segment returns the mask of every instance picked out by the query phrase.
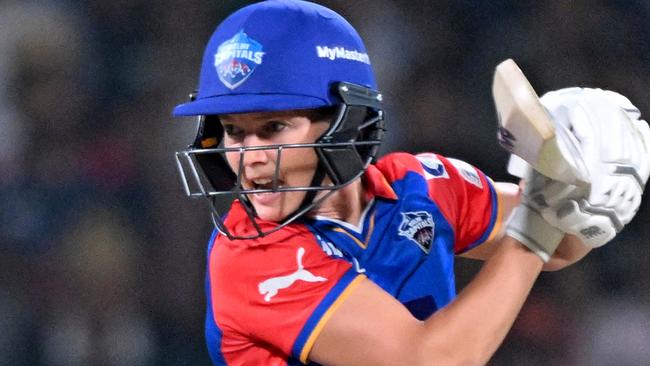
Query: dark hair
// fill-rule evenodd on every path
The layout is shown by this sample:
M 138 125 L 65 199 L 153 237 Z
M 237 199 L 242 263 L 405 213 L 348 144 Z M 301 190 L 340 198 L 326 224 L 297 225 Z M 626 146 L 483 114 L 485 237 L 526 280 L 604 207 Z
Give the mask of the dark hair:
M 304 114 L 309 120 L 313 122 L 322 121 L 332 121 L 336 115 L 338 110 L 338 106 L 326 106 L 317 108 L 304 110 L 305 114 Z

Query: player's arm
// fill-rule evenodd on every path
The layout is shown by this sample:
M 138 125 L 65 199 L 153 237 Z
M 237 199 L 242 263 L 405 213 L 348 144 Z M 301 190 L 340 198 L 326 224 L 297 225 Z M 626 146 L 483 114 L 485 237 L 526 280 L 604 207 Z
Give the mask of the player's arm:
M 550 260 L 544 264 L 543 271 L 553 271 L 562 269 L 578 261 L 588 254 L 592 248 L 584 245 L 579 238 L 573 235 L 565 235 Z M 513 183 L 501 182 L 495 182 L 494 187 L 497 192 L 499 205 L 501 206 L 503 220 L 507 221 L 514 209 L 519 203 L 521 199 L 521 194 L 519 186 Z M 505 232 L 505 225 L 502 225 L 500 232 L 495 235 L 493 239 L 478 246 L 460 255 L 463 257 L 481 260 L 486 260 L 494 254 Z
M 336 310 L 317 338 L 309 356 L 310 360 L 327 365 L 476 365 L 485 364 L 496 350 L 511 327 L 544 263 L 537 256 L 510 237 L 504 237 L 495 251 L 472 282 L 468 284 L 454 301 L 424 321 L 418 321 L 396 300 L 369 280 L 363 281 Z
M 418 322 L 395 300 L 368 281 L 363 282 L 338 309 L 324 326 L 311 351 L 310 358 L 317 362 L 334 365 L 469 364 L 483 364 L 487 362 L 507 333 L 545 262 L 549 264 L 561 241 L 575 240 L 564 233 L 576 234 L 585 245 L 596 247 L 608 242 L 636 213 L 644 187 L 650 173 L 650 130 L 645 122 L 640 120 L 638 110 L 618 100 L 620 96 L 597 90 L 570 89 L 558 94 L 558 110 L 576 112 L 563 120 L 553 110 L 551 97 L 546 106 L 557 122 L 569 124 L 567 128 L 580 137 L 581 150 L 586 160 L 592 185 L 588 192 L 574 190 L 535 172 L 529 177 L 506 227 L 506 235 L 501 238 L 479 273 L 454 301 L 423 322 Z M 565 255 L 575 255 L 569 250 Z
M 512 183 L 502 182 L 494 182 L 494 188 L 498 197 L 497 201 L 501 212 L 501 220 L 507 221 L 515 207 L 520 201 L 520 190 L 518 185 Z M 500 225 L 497 233 L 493 235 L 492 239 L 468 251 L 459 255 L 462 257 L 480 260 L 487 260 L 496 250 L 501 239 L 504 235 L 505 225 Z

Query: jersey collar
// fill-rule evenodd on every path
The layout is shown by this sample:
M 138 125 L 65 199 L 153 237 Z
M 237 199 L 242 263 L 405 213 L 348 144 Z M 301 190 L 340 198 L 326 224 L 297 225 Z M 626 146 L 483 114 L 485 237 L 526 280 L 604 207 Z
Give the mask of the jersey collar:
M 392 200 L 397 200 L 397 196 L 395 192 L 391 186 L 382 172 L 374 165 L 369 165 L 363 177 L 363 181 L 366 194 L 370 195 L 369 199 L 370 198 L 375 197 L 379 197 Z

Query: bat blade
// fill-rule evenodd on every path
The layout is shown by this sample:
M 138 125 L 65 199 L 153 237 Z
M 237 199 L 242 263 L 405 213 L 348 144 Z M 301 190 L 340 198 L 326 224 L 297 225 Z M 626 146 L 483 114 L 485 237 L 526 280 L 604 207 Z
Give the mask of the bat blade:
M 552 179 L 572 184 L 581 185 L 588 184 L 588 174 L 577 145 L 567 131 L 561 128 L 556 128 L 552 119 L 540 101 L 538 95 L 515 62 L 511 59 L 507 59 L 496 67 L 492 87 L 492 91 L 499 122 L 498 139 L 501 146 L 513 154 L 518 156 L 524 160 L 540 173 Z

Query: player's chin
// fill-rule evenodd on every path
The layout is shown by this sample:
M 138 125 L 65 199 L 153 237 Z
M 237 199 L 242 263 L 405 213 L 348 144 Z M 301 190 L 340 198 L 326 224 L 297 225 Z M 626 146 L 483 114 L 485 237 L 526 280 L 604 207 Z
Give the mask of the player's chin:
M 283 213 L 276 209 L 265 207 L 255 207 L 257 217 L 261 220 L 265 221 L 278 222 L 282 221 L 285 216 Z
M 273 193 L 267 193 L 256 195 L 252 195 L 249 198 L 255 209 L 258 218 L 265 221 L 280 222 L 287 218 L 290 214 L 294 212 L 299 208 L 300 204 L 304 198 L 304 193 L 300 192 L 275 192 Z

